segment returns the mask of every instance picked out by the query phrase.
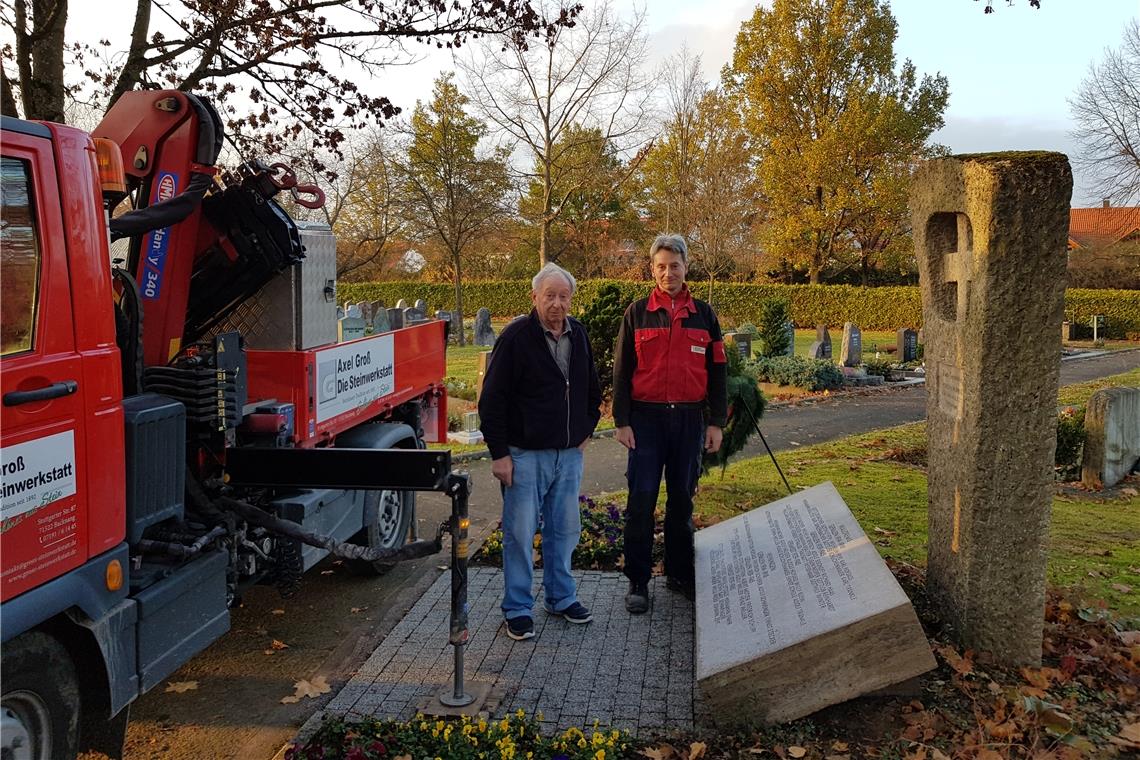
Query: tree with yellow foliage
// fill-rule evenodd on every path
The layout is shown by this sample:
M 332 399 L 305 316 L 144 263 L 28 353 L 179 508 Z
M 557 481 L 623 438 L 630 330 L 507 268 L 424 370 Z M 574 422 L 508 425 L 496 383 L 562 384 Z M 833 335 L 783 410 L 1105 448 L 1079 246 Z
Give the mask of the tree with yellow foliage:
M 770 9 L 760 5 L 738 33 L 732 64 L 724 73 L 727 91 L 740 99 L 744 125 L 754 147 L 757 172 L 766 218 L 759 239 L 771 262 L 786 263 L 805 271 L 811 283 L 819 283 L 823 270 L 857 254 L 856 228 L 871 214 L 882 214 L 889 205 L 904 225 L 905 209 L 877 195 L 884 188 L 897 189 L 897 182 L 885 181 L 884 176 L 897 172 L 905 178 L 914 162 L 932 151 L 926 140 L 941 126 L 948 98 L 947 80 L 941 75 L 919 79 L 909 59 L 897 69 L 893 50 L 898 27 L 884 0 L 775 0 Z

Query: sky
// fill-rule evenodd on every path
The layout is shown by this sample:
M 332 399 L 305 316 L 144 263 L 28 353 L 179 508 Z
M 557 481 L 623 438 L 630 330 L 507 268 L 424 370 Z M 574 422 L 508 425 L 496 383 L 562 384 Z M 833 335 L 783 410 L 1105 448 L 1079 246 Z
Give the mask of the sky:
M 943 128 L 932 138 L 957 153 L 1028 149 L 1053 150 L 1075 155 L 1078 147 L 1068 134 L 1073 127 L 1067 103 L 1093 63 L 1101 61 L 1106 47 L 1119 47 L 1125 22 L 1140 15 L 1140 0 L 1042 0 L 1041 10 L 1031 9 L 1027 0 L 995 0 L 993 14 L 983 14 L 984 0 L 893 0 L 890 4 L 900 29 L 895 49 L 897 60 L 911 59 L 920 74 L 943 74 L 949 79 L 950 97 Z M 731 59 L 736 33 L 741 22 L 752 15 L 756 3 L 733 0 L 614 0 L 618 12 L 629 14 L 636 6 L 645 8 L 652 63 L 659 64 L 684 45 L 700 56 L 709 82 L 715 84 L 722 66 Z M 453 68 L 449 53 L 432 51 L 412 64 L 389 68 L 366 86 L 410 111 L 417 99 L 426 99 L 439 72 Z M 112 41 L 125 46 L 135 0 L 73 1 L 69 17 L 69 37 L 91 28 L 106 35 L 108 17 L 122 19 L 112 27 L 122 29 L 124 38 Z M 1072 203 L 1075 207 L 1099 205 L 1101 199 L 1093 197 L 1090 179 L 1077 173 Z M 414 44 L 409 50 L 417 54 L 424 49 Z

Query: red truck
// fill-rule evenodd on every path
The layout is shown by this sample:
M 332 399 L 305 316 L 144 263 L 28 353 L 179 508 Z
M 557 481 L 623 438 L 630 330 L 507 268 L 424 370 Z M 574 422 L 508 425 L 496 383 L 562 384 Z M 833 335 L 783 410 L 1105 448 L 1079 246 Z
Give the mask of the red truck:
M 125 94 L 92 134 L 62 125 L 3 118 L 0 344 L 2 503 L 0 629 L 2 636 L 2 757 L 67 758 L 86 748 L 120 753 L 130 703 L 228 630 L 230 607 L 252 583 L 272 583 L 289 594 L 305 571 L 331 552 L 368 571 L 439 549 L 441 540 L 414 541 L 414 491 L 449 489 L 450 453 L 426 450 L 425 442 L 446 438 L 445 321 L 413 319 L 413 324 L 343 343 L 337 340 L 335 245 L 327 227 L 296 223 L 273 198 L 286 190 L 311 206 L 323 200 L 316 189 L 300 187 L 289 170 L 253 161 L 220 173 L 221 122 L 207 100 L 173 90 Z

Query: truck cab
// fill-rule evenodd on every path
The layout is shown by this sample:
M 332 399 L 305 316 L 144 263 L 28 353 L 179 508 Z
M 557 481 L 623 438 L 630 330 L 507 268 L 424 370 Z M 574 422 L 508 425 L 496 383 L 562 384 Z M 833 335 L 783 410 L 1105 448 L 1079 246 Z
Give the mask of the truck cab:
M 229 629 L 229 607 L 252 583 L 271 584 L 288 595 L 306 572 L 332 551 L 373 573 L 440 544 L 414 540 L 414 490 L 381 487 L 386 480 L 382 452 L 417 451 L 446 435 L 444 377 L 447 323 L 424 318 L 395 330 L 339 343 L 336 332 L 335 243 L 328 226 L 297 224 L 272 199 L 289 186 L 275 169 L 257 163 L 223 179 L 214 165 L 221 126 L 204 100 L 170 91 L 128 93 L 93 134 L 62 125 L 3 118 L 0 166 L 3 205 L 0 229 L 0 466 L 3 475 L 0 532 L 0 630 L 3 673 L 0 736 L 3 757 L 58 758 L 89 748 L 115 756 L 121 748 L 130 704 Z M 111 235 L 126 238 L 131 251 L 117 273 L 111 265 Z M 119 185 L 133 191 L 133 209 L 109 224 L 114 207 L 126 194 Z M 440 483 L 450 459 L 431 460 L 423 479 Z

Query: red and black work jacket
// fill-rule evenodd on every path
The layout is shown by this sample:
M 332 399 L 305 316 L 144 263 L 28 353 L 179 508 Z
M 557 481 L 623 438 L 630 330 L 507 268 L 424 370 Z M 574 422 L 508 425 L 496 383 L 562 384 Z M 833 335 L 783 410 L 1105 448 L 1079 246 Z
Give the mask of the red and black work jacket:
M 656 287 L 648 298 L 635 301 L 626 309 L 615 347 L 613 414 L 617 427 L 628 426 L 632 403 L 698 405 L 705 409 L 709 425 L 724 427 L 727 415 L 726 382 L 726 356 L 720 327 L 713 309 L 703 301 L 693 298 L 686 286 L 674 297 Z

